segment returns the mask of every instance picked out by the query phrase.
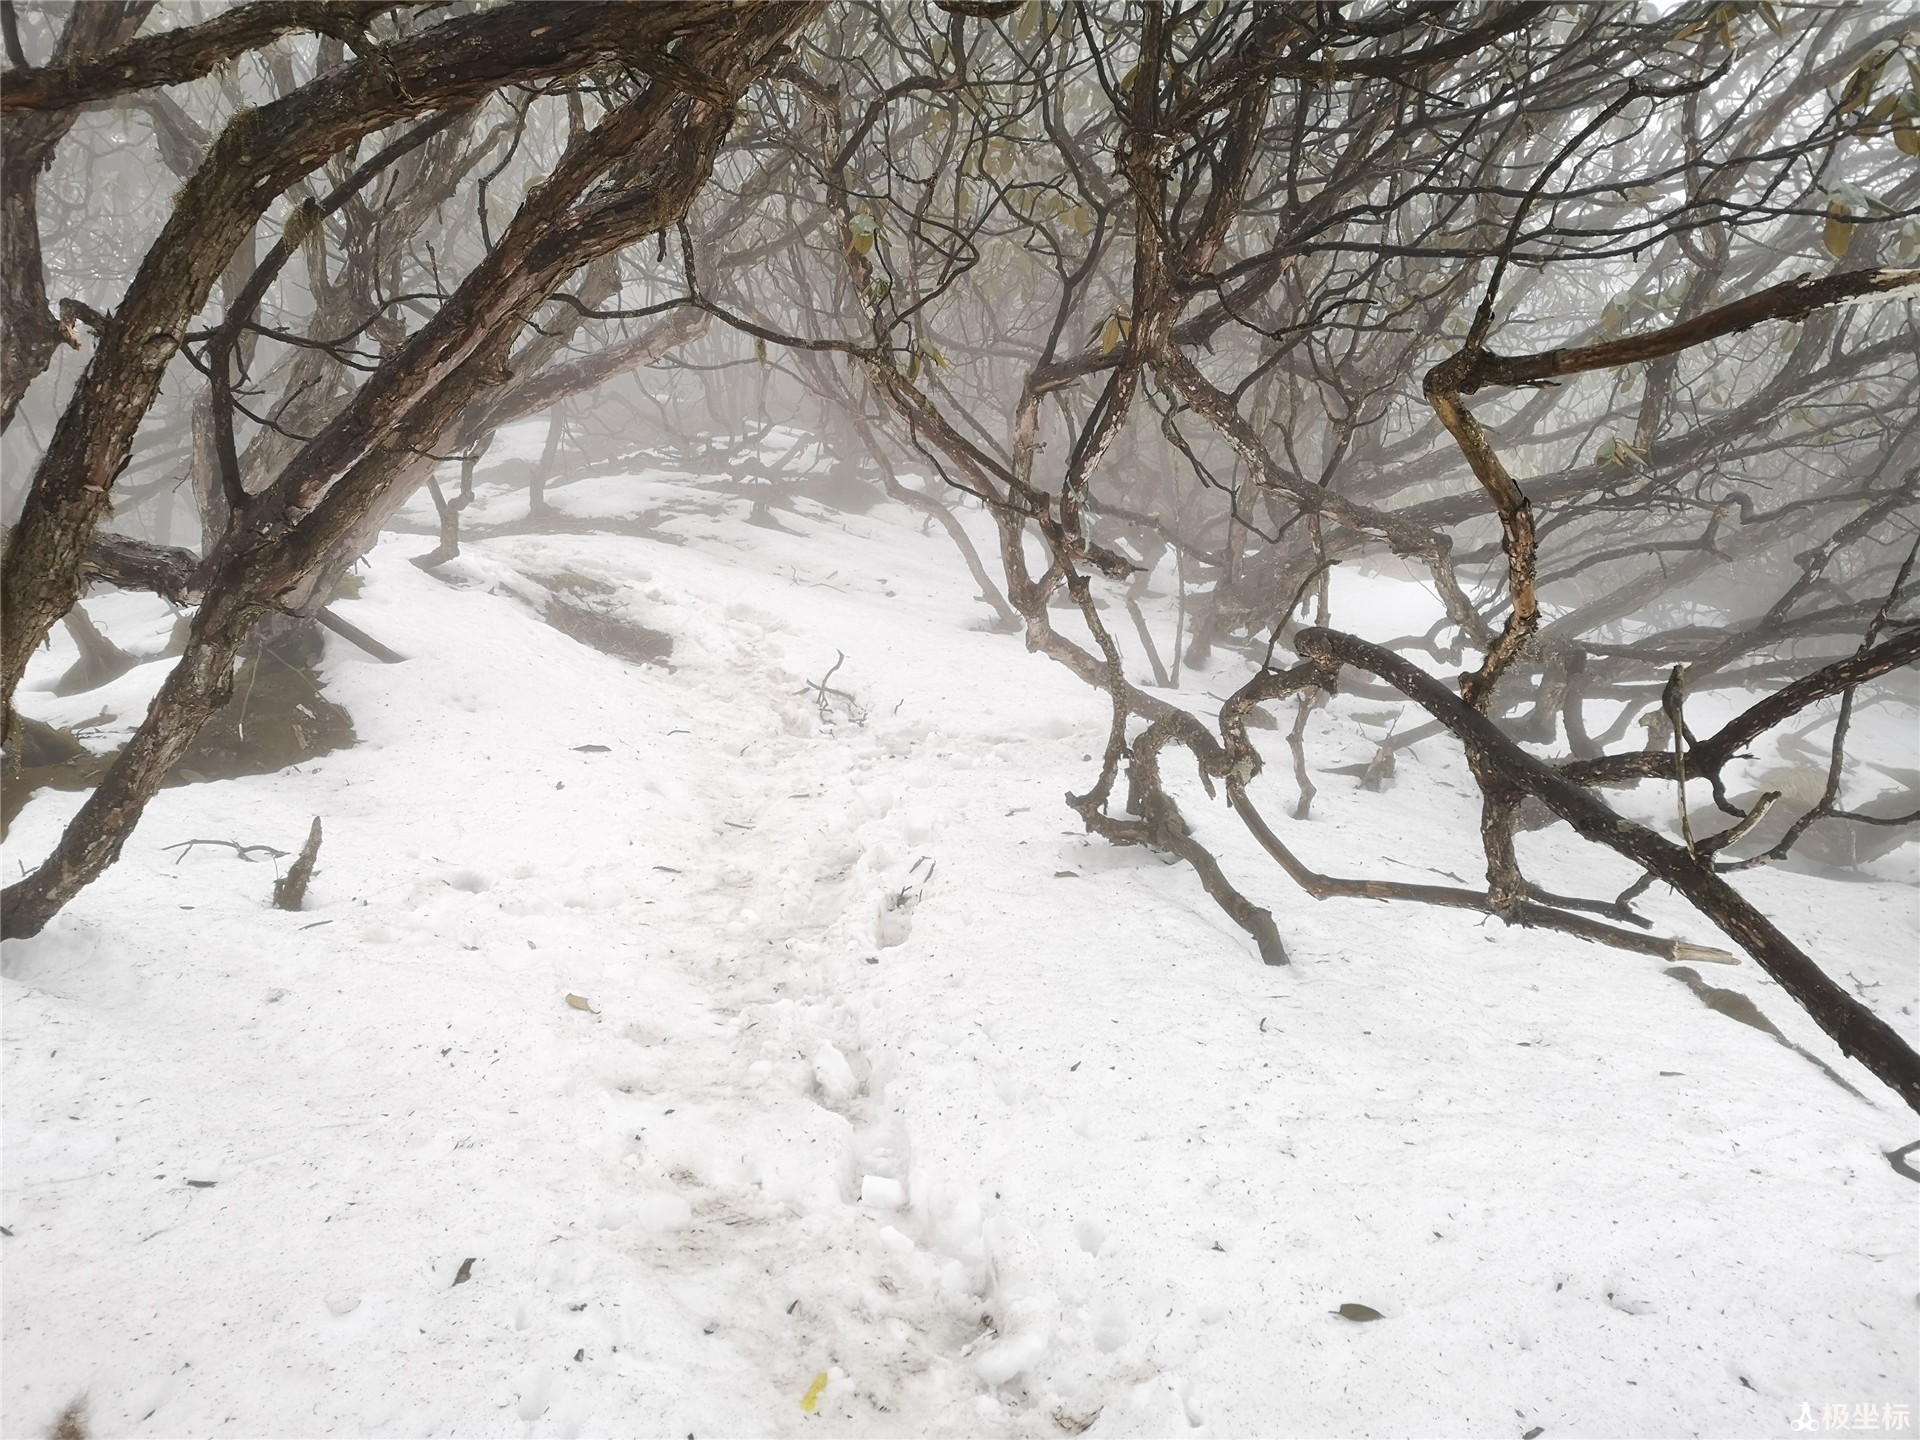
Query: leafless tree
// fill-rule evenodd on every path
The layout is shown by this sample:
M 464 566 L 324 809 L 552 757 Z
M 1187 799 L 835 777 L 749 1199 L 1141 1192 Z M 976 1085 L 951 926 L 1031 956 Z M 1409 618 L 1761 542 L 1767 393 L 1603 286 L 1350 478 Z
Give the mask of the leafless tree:
M 1898 76 L 1909 46 L 1902 15 L 1866 10 L 1798 15 L 1701 3 L 1650 17 L 1610 6 L 1569 13 L 1498 4 L 1346 9 L 1179 4 L 1110 12 L 1026 6 L 969 29 L 937 10 L 838 9 L 787 69 L 812 107 L 789 126 L 834 226 L 800 228 L 794 242 L 839 277 L 798 304 L 736 275 L 727 294 L 688 277 L 711 311 L 747 337 L 852 365 L 897 447 L 994 513 L 1006 594 L 1032 648 L 1065 664 L 1112 701 L 1111 738 L 1091 788 L 1069 800 L 1096 834 L 1178 854 L 1273 964 L 1287 958 L 1277 925 L 1198 840 L 1168 787 L 1168 747 L 1181 748 L 1283 870 L 1310 893 L 1462 907 L 1670 958 L 1702 948 L 1651 934 L 1631 903 L 1655 877 L 1676 889 L 1766 968 L 1839 1043 L 1920 1107 L 1920 1057 L 1725 883 L 1723 850 L 1760 818 L 1726 795 L 1725 764 L 1772 725 L 1915 661 L 1920 630 L 1903 607 L 1916 518 L 1914 253 L 1917 249 L 1914 104 Z M 1483 890 L 1322 876 L 1299 860 L 1262 813 L 1266 760 L 1247 731 L 1258 707 L 1296 698 L 1295 773 L 1313 695 L 1356 683 L 1409 700 L 1462 745 L 1482 794 Z M 1249 655 L 1249 676 L 1211 719 L 1132 679 L 1127 635 L 1109 625 L 1147 555 L 1178 554 L 1190 660 L 1227 643 Z M 1382 645 L 1328 628 L 1327 571 L 1390 552 L 1424 568 L 1446 611 L 1441 626 Z M 1549 895 L 1522 872 L 1514 834 L 1532 807 L 1634 862 L 1646 878 L 1619 898 Z M 1621 818 L 1590 788 L 1648 778 L 1705 781 L 1730 823 L 1680 844 Z M 1685 726 L 1685 686 L 1768 691 L 1727 728 L 1700 739 Z M 1647 706 L 1659 706 L 1648 749 L 1608 751 Z M 1455 694 L 1410 660 L 1413 653 L 1467 667 Z M 1062 598 L 1087 627 L 1083 643 L 1058 627 Z M 1157 674 L 1167 672 L 1143 623 L 1134 628 Z M 1600 736 L 1589 713 L 1619 707 Z

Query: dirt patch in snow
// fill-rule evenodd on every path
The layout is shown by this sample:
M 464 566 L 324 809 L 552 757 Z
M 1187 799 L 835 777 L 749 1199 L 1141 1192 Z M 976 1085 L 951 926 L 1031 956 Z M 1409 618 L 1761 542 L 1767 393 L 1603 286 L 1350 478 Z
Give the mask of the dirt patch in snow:
M 354 745 L 358 741 L 349 713 L 326 697 L 315 667 L 322 649 L 318 628 L 308 622 L 252 644 L 237 667 L 231 699 L 207 721 L 165 783 L 170 786 L 268 773 Z M 70 731 L 36 723 L 29 726 L 6 770 L 0 835 L 39 789 L 86 790 L 94 787 L 120 752 L 92 753 Z M 117 717 L 103 713 L 79 729 L 111 725 Z
M 545 613 L 546 622 L 558 631 L 600 652 L 635 663 L 664 665 L 670 659 L 674 644 L 672 636 L 629 620 L 603 595 L 583 592 L 584 586 L 569 593 L 557 591 L 549 599 Z

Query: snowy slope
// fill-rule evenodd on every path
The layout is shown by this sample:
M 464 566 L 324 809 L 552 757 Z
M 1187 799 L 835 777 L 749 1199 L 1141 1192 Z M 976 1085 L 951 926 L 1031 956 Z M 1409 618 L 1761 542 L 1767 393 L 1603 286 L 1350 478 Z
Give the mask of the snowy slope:
M 1192 788 L 1181 799 L 1230 872 L 1276 913 L 1297 963 L 1269 970 L 1183 867 L 1088 840 L 1059 796 L 1088 782 L 1107 722 L 1096 696 L 1011 638 L 986 634 L 957 556 L 904 510 L 778 512 L 787 533 L 744 524 L 746 506 L 657 477 L 583 482 L 553 497 L 580 515 L 679 508 L 659 537 L 521 536 L 478 543 L 436 579 L 405 563 L 429 541 L 389 538 L 343 615 L 413 658 L 387 667 L 329 640 L 330 693 L 353 713 L 362 744 L 282 774 L 164 791 L 116 868 L 4 964 L 5 1435 L 33 1435 L 83 1392 L 100 1435 L 1783 1435 L 1830 1405 L 1916 1406 L 1914 1190 L 1880 1154 L 1916 1138 L 1914 1116 L 1833 1048 L 1753 965 L 1707 968 L 1866 1094 L 1862 1101 L 1767 1035 L 1708 1010 L 1658 962 L 1452 914 L 1302 897 Z M 1326 774 L 1315 819 L 1284 833 L 1330 873 L 1474 877 L 1474 808 L 1459 756 L 1439 740 L 1422 743 L 1384 796 Z M 1915 1034 L 1914 886 L 1759 872 L 1741 884 L 1909 1035 Z M 541 576 L 612 585 L 620 613 L 675 640 L 668 666 L 616 661 L 543 624 Z M 317 813 L 327 836 L 304 914 L 269 909 L 270 871 L 221 848 L 161 849 L 195 837 L 296 848 Z M 1632 876 L 1557 829 L 1527 838 L 1545 883 L 1609 894 Z M 1340 595 L 1334 620 L 1383 639 L 1410 630 L 1411 588 L 1387 580 Z M 1342 698 L 1313 724 L 1317 765 L 1367 758 L 1378 704 Z M 37 796 L 7 842 L 7 866 L 38 860 L 77 797 Z M 91 607 L 119 638 L 159 644 L 164 620 L 119 597 Z M 121 728 L 159 678 L 155 664 L 117 682 Z M 1237 683 L 1230 658 L 1183 681 L 1190 702 Z M 1663 931 L 1716 940 L 1677 903 L 1652 897 Z M 64 721 L 100 712 L 99 694 L 27 706 Z M 1283 750 L 1269 736 L 1272 813 L 1291 796 Z M 28 681 L 51 680 L 71 657 L 55 646 Z M 1875 872 L 1912 874 L 1911 844 Z M 516 516 L 502 497 L 469 520 Z

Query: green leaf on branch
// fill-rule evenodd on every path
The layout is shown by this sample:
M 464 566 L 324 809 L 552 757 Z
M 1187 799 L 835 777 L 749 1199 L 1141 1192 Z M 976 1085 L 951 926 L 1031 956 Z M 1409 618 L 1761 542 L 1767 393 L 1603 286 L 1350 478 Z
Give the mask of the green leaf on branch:
M 1647 456 L 1627 442 L 1617 437 L 1608 437 L 1596 450 L 1595 463 L 1602 466 L 1618 466 L 1622 468 L 1646 468 Z

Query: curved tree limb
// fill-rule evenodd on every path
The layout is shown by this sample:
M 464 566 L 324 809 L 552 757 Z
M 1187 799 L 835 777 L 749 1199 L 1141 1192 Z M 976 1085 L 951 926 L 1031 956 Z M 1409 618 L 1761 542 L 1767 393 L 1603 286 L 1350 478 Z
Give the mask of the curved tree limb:
M 1622 818 L 1594 794 L 1511 741 L 1487 718 L 1448 691 L 1436 678 L 1391 652 L 1342 632 L 1313 628 L 1300 631 L 1295 645 L 1304 658 L 1335 666 L 1350 665 L 1382 678 L 1447 726 L 1487 772 L 1544 803 L 1585 838 L 1625 856 L 1670 885 L 1727 934 L 1786 990 L 1843 1052 L 1860 1061 L 1920 1113 L 1920 1054 L 1893 1028 L 1833 980 L 1806 954 L 1716 873 L 1710 864 L 1635 822 Z
M 427 0 L 255 0 L 204 22 L 126 41 L 110 51 L 86 56 L 72 63 L 11 70 L 0 76 L 0 112 L 60 110 L 109 99 L 135 91 L 179 84 L 204 76 L 223 63 L 289 35 L 306 32 L 331 35 L 351 43 L 363 41 L 370 21 L 391 10 L 422 6 Z

